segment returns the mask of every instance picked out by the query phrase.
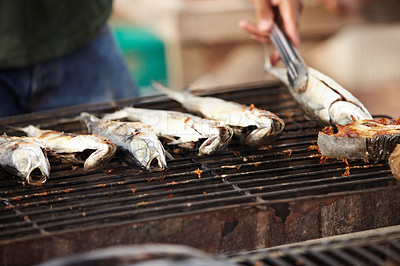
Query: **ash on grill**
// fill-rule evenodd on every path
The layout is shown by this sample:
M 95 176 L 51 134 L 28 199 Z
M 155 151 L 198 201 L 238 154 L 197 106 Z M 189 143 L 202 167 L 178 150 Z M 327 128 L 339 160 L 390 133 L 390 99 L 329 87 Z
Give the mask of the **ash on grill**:
M 269 146 L 257 148 L 231 143 L 221 152 L 208 156 L 197 156 L 196 152 L 184 151 L 168 161 L 168 171 L 148 173 L 115 158 L 104 169 L 85 173 L 81 166 L 74 170 L 71 165 L 52 163 L 52 171 L 49 180 L 40 187 L 24 186 L 10 179 L 9 173 L 2 173 L 0 179 L 0 265 L 29 265 L 54 258 L 114 245 L 152 243 L 165 243 L 189 245 L 207 252 L 230 254 L 323 237 L 400 224 L 400 185 L 390 172 L 387 164 L 367 164 L 361 161 L 350 162 L 350 175 L 343 176 L 347 169 L 346 163 L 334 160 L 320 163 L 317 150 L 310 150 L 310 146 L 315 145 L 320 128 L 312 121 L 306 119 L 285 87 L 276 83 L 246 85 L 234 88 L 224 88 L 212 96 L 269 110 L 285 120 L 286 127 L 282 136 Z M 82 106 L 3 119 L 0 123 L 21 127 L 31 124 L 67 132 L 85 132 L 81 124 L 77 122 L 64 122 L 84 111 L 99 115 L 117 110 L 125 106 L 170 110 L 184 111 L 179 104 L 165 97 L 152 97 Z

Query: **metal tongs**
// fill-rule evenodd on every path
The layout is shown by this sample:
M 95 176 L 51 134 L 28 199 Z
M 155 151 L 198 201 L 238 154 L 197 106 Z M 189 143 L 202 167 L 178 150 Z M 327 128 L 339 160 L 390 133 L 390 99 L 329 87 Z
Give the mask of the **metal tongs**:
M 282 60 L 286 67 L 287 71 L 288 79 L 290 84 L 295 90 L 300 92 L 305 90 L 307 85 L 308 79 L 308 73 L 307 66 L 296 48 L 289 40 L 280 28 L 278 24 L 274 23 L 272 30 L 270 39 L 275 47 L 279 53 Z

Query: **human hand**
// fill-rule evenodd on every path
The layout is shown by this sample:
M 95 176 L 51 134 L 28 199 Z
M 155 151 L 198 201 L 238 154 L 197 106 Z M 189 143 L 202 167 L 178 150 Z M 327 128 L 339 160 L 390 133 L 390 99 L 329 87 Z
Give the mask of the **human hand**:
M 301 13 L 303 5 L 301 0 L 251 0 L 255 6 L 255 10 L 257 25 L 247 21 L 243 20 L 239 22 L 238 26 L 250 34 L 250 38 L 258 41 L 262 43 L 270 43 L 270 35 L 274 21 L 274 15 L 273 8 L 276 8 L 281 18 L 283 29 L 290 40 L 297 48 L 300 44 L 299 23 L 300 12 Z M 274 51 L 271 56 L 271 64 L 275 65 L 279 61 L 280 57 L 277 51 Z

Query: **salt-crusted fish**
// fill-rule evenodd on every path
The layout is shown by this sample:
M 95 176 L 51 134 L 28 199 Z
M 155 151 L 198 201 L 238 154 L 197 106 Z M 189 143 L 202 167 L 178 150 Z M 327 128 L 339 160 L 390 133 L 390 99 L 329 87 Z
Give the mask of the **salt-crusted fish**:
M 44 146 L 48 152 L 50 154 L 58 158 L 62 161 L 77 164 L 84 164 L 84 169 L 85 171 L 96 169 L 100 167 L 110 160 L 114 155 L 116 151 L 116 147 L 114 143 L 103 137 L 95 135 L 80 134 L 74 133 L 68 133 L 51 130 L 43 130 L 30 124 L 29 126 L 21 128 L 15 128 L 26 133 L 30 137 L 37 137 L 42 140 Z
M 146 125 L 150 125 L 158 136 L 166 140 L 168 144 L 188 148 L 194 148 L 195 144 L 201 140 L 205 141 L 199 146 L 199 155 L 207 155 L 213 153 L 227 144 L 233 135 L 231 127 L 225 126 L 220 126 L 214 121 L 202 118 L 189 114 L 175 111 L 155 110 L 130 107 L 127 107 L 113 113 L 107 114 L 101 119 L 106 120 L 113 120 L 125 118 L 132 121 L 140 121 Z
M 276 139 L 281 133 L 285 126 L 284 121 L 274 114 L 268 111 L 256 108 L 252 105 L 248 106 L 214 97 L 202 97 L 193 95 L 186 91 L 176 91 L 168 88 L 157 82 L 153 82 L 153 84 L 157 89 L 173 99 L 179 102 L 188 110 L 195 113 L 199 113 L 206 118 L 217 121 L 221 125 L 228 126 L 232 128 L 235 135 L 239 137 L 243 143 L 253 146 L 258 146 L 267 144 Z
M 12 137 L 4 135 L 0 137 L 0 163 L 3 168 L 12 174 L 24 179 L 22 181 L 32 185 L 40 185 L 46 181 L 50 173 L 50 165 L 45 152 L 44 151 L 43 143 L 37 138 L 25 137 Z
M 359 120 L 344 126 L 337 126 L 337 132 L 334 132 L 334 127 L 325 127 L 318 135 L 318 146 L 319 150 L 323 156 L 341 159 L 361 159 L 367 162 L 378 162 L 388 160 L 393 174 L 396 178 L 400 178 L 400 149 L 398 144 L 400 143 L 400 125 L 386 121 L 364 120 Z
M 368 111 L 361 102 L 348 91 L 341 86 L 332 79 L 318 71 L 308 66 L 308 81 L 306 87 L 303 89 L 299 90 L 292 87 L 288 79 L 286 69 L 274 67 L 273 68 L 267 59 L 265 66 L 266 71 L 272 74 L 282 81 L 288 88 L 290 92 L 301 108 L 307 116 L 318 121 L 321 125 L 336 125 L 334 124 L 345 125 L 350 123 L 355 120 L 372 119 L 372 117 Z
M 82 121 L 88 129 L 90 133 L 105 137 L 113 142 L 117 147 L 128 155 L 127 159 L 132 162 L 135 162 L 148 170 L 151 168 L 152 161 L 156 159 L 158 164 L 158 168 L 162 170 L 167 167 L 165 151 L 161 143 L 151 127 L 139 122 L 131 122 L 101 121 L 96 117 L 88 113 L 84 112 L 79 115 Z

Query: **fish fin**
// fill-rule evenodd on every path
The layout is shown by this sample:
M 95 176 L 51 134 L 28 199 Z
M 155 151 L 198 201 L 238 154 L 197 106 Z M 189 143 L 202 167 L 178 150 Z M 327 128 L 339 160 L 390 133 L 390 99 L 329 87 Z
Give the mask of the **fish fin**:
M 1 125 L 12 130 L 24 132 L 26 135 L 30 135 L 31 129 L 28 127 L 30 126 L 26 127 L 19 127 L 8 125 Z
M 171 160 L 174 160 L 174 158 L 168 151 L 164 150 L 166 157 Z

